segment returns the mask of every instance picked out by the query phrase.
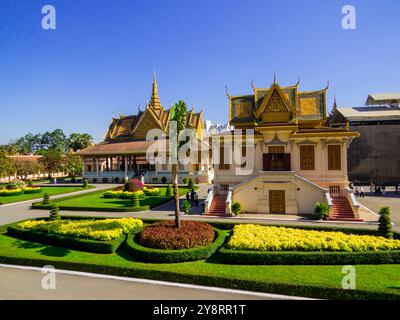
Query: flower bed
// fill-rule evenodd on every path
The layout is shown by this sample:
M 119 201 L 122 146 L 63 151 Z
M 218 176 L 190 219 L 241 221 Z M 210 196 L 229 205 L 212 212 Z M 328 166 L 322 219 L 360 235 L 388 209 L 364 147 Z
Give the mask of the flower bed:
M 23 190 L 25 195 L 26 194 L 32 194 L 41 193 L 42 191 L 43 190 L 39 187 L 25 187 Z
M 378 236 L 347 234 L 340 232 L 317 231 L 311 230 L 305 230 L 290 228 L 244 224 L 235 226 L 233 231 L 233 235 L 226 246 L 227 249 L 240 250 L 273 251 L 338 251 L 353 252 L 366 251 L 389 250 L 400 250 L 400 240 L 391 240 Z
M 139 238 L 139 234 L 135 235 L 129 235 L 125 244 L 127 252 L 139 261 L 158 263 L 175 263 L 189 261 L 202 260 L 210 257 L 224 244 L 227 233 L 226 231 L 222 231 L 218 229 L 213 229 L 213 235 L 214 241 L 207 245 L 199 246 L 194 248 L 186 249 L 173 250 L 149 248 L 141 245 Z
M 22 189 L 16 188 L 18 189 L 0 189 L 0 196 L 15 196 L 24 194 L 24 193 L 23 189 Z
M 141 190 L 136 191 L 132 192 L 120 190 L 116 191 L 108 191 L 104 193 L 103 197 L 106 198 L 112 198 L 127 199 L 131 199 L 133 196 L 133 194 L 137 194 L 139 197 L 143 197 L 144 196 L 144 192 Z
M 114 253 L 126 239 L 126 235 L 130 232 L 134 233 L 140 231 L 143 224 L 141 220 L 130 218 L 114 219 L 72 218 L 53 221 L 39 219 L 33 220 L 29 220 L 11 225 L 7 229 L 7 234 L 20 239 L 43 243 L 76 250 L 98 253 Z
M 181 227 L 176 229 L 174 221 L 162 221 L 164 222 L 159 222 L 146 227 L 139 235 L 139 241 L 141 245 L 152 248 L 173 250 L 180 249 L 187 249 L 211 244 L 214 239 L 214 231 L 212 226 L 204 222 L 186 221 L 181 221 Z
M 143 223 L 141 220 L 130 218 L 122 218 L 120 219 L 85 220 L 70 220 L 66 219 L 49 221 L 50 220 L 30 220 L 19 223 L 16 227 L 23 229 L 33 230 L 45 233 L 87 239 L 103 241 L 107 241 L 119 238 L 125 234 L 132 232 L 137 232 L 141 230 Z

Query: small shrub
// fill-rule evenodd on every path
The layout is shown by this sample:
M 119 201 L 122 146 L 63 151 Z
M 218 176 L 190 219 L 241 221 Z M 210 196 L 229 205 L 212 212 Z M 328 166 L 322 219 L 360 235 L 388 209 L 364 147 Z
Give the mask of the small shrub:
M 167 181 L 167 178 L 166 177 L 162 177 L 161 180 L 161 181 L 164 185 Z
M 114 180 L 115 183 L 119 183 L 120 179 L 119 177 L 115 177 Z
M 393 238 L 393 234 L 391 230 L 392 228 L 390 214 L 390 208 L 388 207 L 382 207 L 379 212 L 380 216 L 379 219 L 379 223 L 378 230 L 381 235 L 387 238 L 391 239 Z
M 181 221 L 181 228 L 176 228 L 174 221 L 163 221 L 151 225 L 145 228 L 139 235 L 139 240 L 141 245 L 152 248 L 177 250 L 175 249 L 187 249 L 207 245 L 213 242 L 214 238 L 214 231 L 211 225 L 203 222 L 187 221 Z
M 194 183 L 192 178 L 189 178 L 188 181 L 188 187 L 190 190 L 194 189 Z
M 83 188 L 86 189 L 88 188 L 88 179 L 85 178 L 83 181 Z
M 186 184 L 188 183 L 188 178 L 186 177 L 185 176 L 182 180 L 183 183 Z
M 157 183 L 158 182 L 158 178 L 157 177 L 153 177 L 152 180 L 153 183 Z
M 25 183 L 23 181 L 17 180 L 15 180 L 6 184 L 5 188 L 9 190 L 18 189 L 24 189 L 25 187 Z
M 50 203 L 50 197 L 48 193 L 45 193 L 43 197 L 43 202 L 41 202 L 45 205 L 51 204 Z
M 61 218 L 59 211 L 59 207 L 55 204 L 53 204 L 51 208 L 50 214 L 49 216 L 49 220 L 52 221 L 56 220 L 60 220 Z
M 171 185 L 168 185 L 166 189 L 165 195 L 168 197 L 172 197 L 173 195 L 173 190 Z
M 107 177 L 103 177 L 102 180 L 103 183 L 108 183 L 108 178 Z
M 190 202 L 186 200 L 185 199 L 182 203 L 182 211 L 186 214 L 188 214 L 190 210 L 191 206 Z
M 97 178 L 93 178 L 92 182 L 93 180 L 93 183 L 97 183 Z
M 30 178 L 27 182 L 27 186 L 30 187 L 34 186 L 33 185 L 33 183 L 31 179 Z
M 231 209 L 232 213 L 236 216 L 240 214 L 242 211 L 241 204 L 237 202 L 234 202 L 231 207 Z
M 327 218 L 329 214 L 330 209 L 328 205 L 329 204 L 317 202 L 315 205 L 314 212 L 320 220 L 323 220 Z
M 134 208 L 139 208 L 140 206 L 139 197 L 137 193 L 133 193 L 131 200 L 131 206 Z

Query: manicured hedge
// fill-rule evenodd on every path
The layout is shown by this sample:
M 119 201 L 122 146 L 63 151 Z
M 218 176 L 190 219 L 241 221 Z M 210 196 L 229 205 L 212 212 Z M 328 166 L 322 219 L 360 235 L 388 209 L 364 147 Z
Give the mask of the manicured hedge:
M 120 276 L 158 280 L 180 283 L 187 283 L 207 286 L 228 288 L 261 292 L 276 294 L 283 294 L 295 296 L 342 300 L 348 299 L 355 300 L 367 299 L 382 300 L 399 300 L 399 294 L 374 291 L 361 290 L 357 289 L 353 290 L 343 290 L 340 285 L 338 288 L 326 287 L 319 285 L 293 284 L 289 283 L 240 279 L 202 274 L 183 274 L 178 272 L 154 270 L 137 267 L 128 268 L 124 267 L 101 264 L 96 264 L 68 261 L 62 261 L 47 257 L 41 259 L 0 255 L 0 263 L 16 265 L 22 265 L 42 267 L 49 264 L 58 269 L 79 271 L 86 272 Z
M 251 265 L 335 265 L 358 264 L 396 264 L 400 263 L 400 250 L 384 251 L 346 252 L 329 252 L 325 251 L 311 252 L 289 251 L 258 251 L 236 250 L 221 248 L 213 258 L 220 263 L 230 264 Z
M 105 212 L 128 212 L 145 211 L 150 210 L 150 206 L 147 205 L 136 208 L 132 207 L 113 208 L 101 207 L 84 207 L 66 206 L 62 206 L 62 205 L 58 207 L 60 210 L 69 211 L 93 211 L 98 212 L 96 211 Z M 52 202 L 48 205 L 36 205 L 32 207 L 35 209 L 43 209 L 50 210 L 52 205 L 56 202 L 50 201 Z
M 24 194 L 37 194 L 42 192 L 42 189 L 40 188 L 33 188 L 29 190 L 25 189 L 24 190 Z
M 15 237 L 19 239 L 32 241 L 66 248 L 76 250 L 95 253 L 104 253 L 106 254 L 115 252 L 125 240 L 126 236 L 109 241 L 100 241 L 85 239 L 74 238 L 65 236 L 45 233 L 32 230 L 27 230 L 17 227 L 17 224 L 13 224 L 7 228 L 7 235 Z
M 145 247 L 139 244 L 138 235 L 129 235 L 125 245 L 126 251 L 136 259 L 140 261 L 160 263 L 172 263 L 188 261 L 200 260 L 209 258 L 212 255 L 223 245 L 226 237 L 226 232 L 214 228 L 215 234 L 215 241 L 210 245 L 187 249 L 177 250 L 171 250 L 157 249 Z

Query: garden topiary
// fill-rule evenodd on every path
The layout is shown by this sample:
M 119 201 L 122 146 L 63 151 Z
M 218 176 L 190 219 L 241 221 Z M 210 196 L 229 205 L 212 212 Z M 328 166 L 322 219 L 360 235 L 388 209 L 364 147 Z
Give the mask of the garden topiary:
M 317 202 L 315 205 L 314 212 L 320 220 L 325 220 L 329 215 L 330 208 L 328 204 L 324 203 Z
M 393 234 L 391 230 L 392 228 L 390 214 L 390 208 L 388 207 L 382 207 L 379 212 L 380 216 L 379 219 L 379 223 L 378 230 L 381 235 L 389 239 L 393 239 Z
M 235 216 L 239 215 L 242 211 L 241 204 L 238 202 L 234 202 L 231 207 L 231 210 L 232 212 Z
M 59 211 L 59 207 L 55 204 L 53 204 L 51 208 L 49 219 L 51 221 L 58 220 L 62 219 L 61 218 Z
M 134 208 L 139 208 L 140 206 L 139 197 L 137 193 L 133 193 L 131 201 L 131 206 Z
M 186 184 L 188 183 L 188 178 L 186 177 L 185 176 L 182 180 L 183 183 Z
M 45 193 L 43 197 L 43 201 L 41 202 L 45 205 L 48 205 L 50 202 L 50 197 L 48 193 Z
M 86 189 L 88 188 L 88 179 L 85 178 L 83 181 L 83 188 Z
M 33 183 L 31 179 L 30 178 L 27 182 L 27 186 L 30 187 L 34 186 L 33 185 Z
M 166 190 L 165 195 L 168 197 L 172 197 L 173 195 L 173 190 L 171 185 L 168 185 Z
M 164 185 L 167 181 L 167 178 L 166 177 L 162 177 L 161 180 L 161 181 Z
M 194 183 L 192 178 L 189 178 L 188 181 L 188 187 L 190 190 L 194 189 Z
M 182 203 L 182 211 L 186 214 L 188 214 L 190 210 L 191 206 L 190 202 L 186 200 L 185 199 Z

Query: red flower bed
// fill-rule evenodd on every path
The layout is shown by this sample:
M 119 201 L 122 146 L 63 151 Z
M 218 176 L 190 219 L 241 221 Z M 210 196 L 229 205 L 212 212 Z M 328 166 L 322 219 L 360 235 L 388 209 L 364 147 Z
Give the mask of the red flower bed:
M 146 227 L 139 235 L 139 240 L 140 244 L 146 247 L 162 249 L 187 249 L 207 245 L 212 243 L 215 235 L 212 226 L 204 222 L 186 221 L 181 221 L 181 228 L 175 228 L 175 221 L 165 221 L 163 222 L 159 222 Z
M 124 191 L 135 192 L 133 191 L 143 190 L 144 186 L 144 184 L 140 181 L 136 179 L 132 179 L 130 180 L 124 184 Z

